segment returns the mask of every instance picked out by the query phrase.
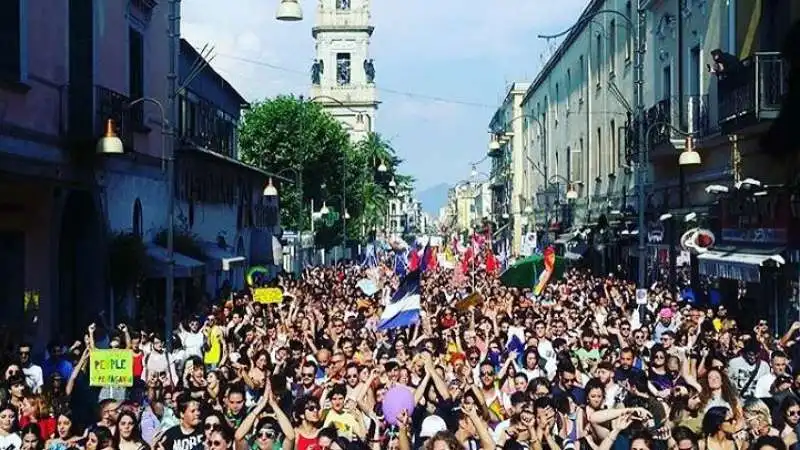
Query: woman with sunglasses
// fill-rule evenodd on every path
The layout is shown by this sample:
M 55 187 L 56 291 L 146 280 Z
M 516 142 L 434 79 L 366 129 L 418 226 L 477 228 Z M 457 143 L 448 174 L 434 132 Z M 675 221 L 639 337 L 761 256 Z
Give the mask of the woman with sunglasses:
M 797 431 L 800 426 L 800 401 L 793 397 L 786 397 L 780 404 L 774 419 L 774 425 L 780 432 L 780 436 L 783 441 L 788 447 L 798 443 L 798 436 Z
M 283 411 L 277 401 L 268 378 L 263 393 L 258 402 L 236 430 L 234 438 L 237 448 L 248 448 L 256 450 L 273 450 L 277 449 L 290 450 L 294 449 L 295 431 L 289 418 Z M 266 412 L 272 412 L 264 417 Z
M 228 422 L 220 411 L 214 410 L 209 410 L 206 414 L 202 422 L 203 426 L 203 434 L 205 446 L 209 448 L 214 432 L 219 431 L 224 431 L 232 430 Z M 231 436 L 234 433 L 230 432 Z
M 294 429 L 296 438 L 295 450 L 312 450 L 317 446 L 320 420 L 320 407 L 318 401 L 312 397 L 305 397 L 298 399 L 295 403 L 295 413 L 300 425 Z

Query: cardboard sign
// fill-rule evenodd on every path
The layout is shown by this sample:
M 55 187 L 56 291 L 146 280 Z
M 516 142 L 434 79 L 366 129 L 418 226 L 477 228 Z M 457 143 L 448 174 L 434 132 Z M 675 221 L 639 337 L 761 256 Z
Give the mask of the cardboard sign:
M 253 290 L 253 297 L 254 301 L 264 304 L 281 303 L 283 300 L 283 293 L 281 289 L 277 288 L 257 288 Z
M 129 387 L 133 386 L 133 354 L 132 350 L 126 349 L 92 349 L 90 353 L 89 369 L 90 373 L 90 386 L 101 387 L 106 386 L 125 387 Z

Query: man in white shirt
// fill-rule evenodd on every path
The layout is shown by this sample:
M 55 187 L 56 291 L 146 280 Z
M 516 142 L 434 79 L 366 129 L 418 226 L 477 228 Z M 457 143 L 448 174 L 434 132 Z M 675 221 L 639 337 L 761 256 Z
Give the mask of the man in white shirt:
M 740 398 L 753 397 L 755 394 L 756 381 L 760 378 L 765 377 L 770 374 L 770 368 L 768 364 L 758 358 L 760 344 L 753 339 L 749 339 L 746 343 L 742 351 L 741 355 L 734 358 L 729 362 L 728 371 L 728 376 L 736 389 Z
M 24 343 L 18 348 L 19 359 L 26 382 L 26 383 L 31 390 L 36 393 L 40 392 L 43 385 L 43 373 L 42 368 L 31 361 L 31 348 L 30 344 Z
M 771 356 L 770 369 L 770 373 L 758 379 L 755 384 L 755 398 L 768 398 L 772 397 L 772 393 L 770 391 L 771 387 L 778 376 L 787 375 L 787 357 L 785 353 L 781 351 L 774 351 Z

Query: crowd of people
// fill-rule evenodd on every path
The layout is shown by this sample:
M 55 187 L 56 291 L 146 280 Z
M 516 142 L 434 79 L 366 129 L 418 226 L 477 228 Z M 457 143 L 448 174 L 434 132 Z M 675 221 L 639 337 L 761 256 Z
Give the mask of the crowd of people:
M 702 308 L 686 303 L 666 286 L 653 285 L 646 305 L 637 305 L 634 284 L 618 278 L 593 276 L 586 271 L 570 270 L 535 297 L 530 290 L 504 287 L 496 276 L 477 269 L 475 276 L 457 277 L 444 268 L 422 274 L 421 308 L 417 325 L 379 331 L 380 316 L 400 280 L 390 269 L 344 265 L 309 268 L 299 278 L 281 277 L 278 284 L 285 294 L 281 303 L 260 304 L 244 291 L 183 319 L 168 344 L 159 330 L 134 330 L 122 323 L 107 331 L 99 324 L 89 325 L 83 338 L 71 344 L 51 343 L 42 362 L 31 359 L 31 344 L 21 344 L 5 363 L 0 401 L 0 449 L 94 450 L 295 449 L 432 449 L 716 450 L 785 449 L 797 445 L 800 428 L 800 371 L 793 371 L 800 322 L 780 338 L 770 335 L 765 321 L 746 329 L 722 307 Z M 90 387 L 90 352 L 96 348 L 127 348 L 133 352 L 133 387 Z M 387 392 L 400 388 L 413 394 L 413 403 L 392 418 L 383 412 Z M 357 284 L 369 278 L 383 288 L 368 297 Z

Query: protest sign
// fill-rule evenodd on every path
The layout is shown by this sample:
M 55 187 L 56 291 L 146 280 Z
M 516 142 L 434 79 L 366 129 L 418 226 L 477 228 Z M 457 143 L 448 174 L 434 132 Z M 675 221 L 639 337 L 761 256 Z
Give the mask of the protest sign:
M 94 349 L 90 351 L 90 386 L 105 386 L 128 387 L 133 386 L 133 354 L 132 350 L 126 349 Z

